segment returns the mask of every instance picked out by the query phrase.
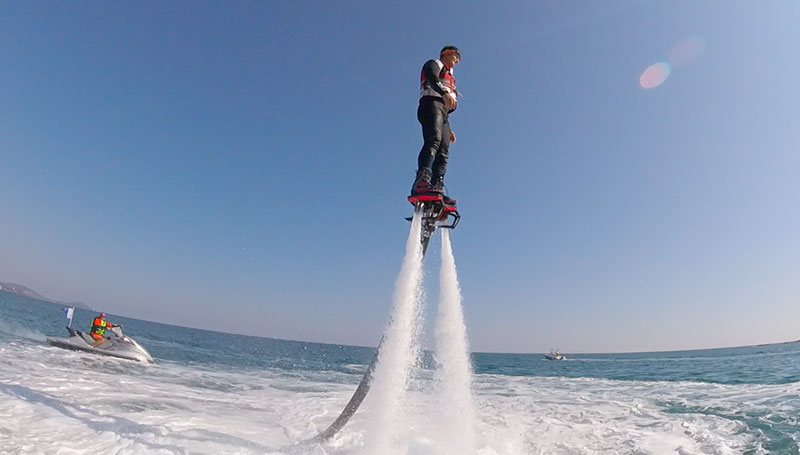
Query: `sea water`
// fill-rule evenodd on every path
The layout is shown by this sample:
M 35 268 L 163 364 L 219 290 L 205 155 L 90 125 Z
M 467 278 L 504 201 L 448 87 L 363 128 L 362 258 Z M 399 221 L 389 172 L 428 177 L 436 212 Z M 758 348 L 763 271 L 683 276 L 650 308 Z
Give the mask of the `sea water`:
M 375 352 L 370 348 L 319 344 L 244 336 L 164 325 L 112 315 L 108 319 L 125 324 L 125 330 L 150 351 L 158 363 L 152 366 L 47 346 L 45 336 L 65 336 L 63 310 L 61 306 L 0 292 L 0 453 L 231 454 L 362 454 L 376 404 L 368 399 L 344 429 L 328 443 L 306 446 L 293 445 L 327 428 L 350 397 Z M 800 342 L 774 345 L 695 351 L 623 354 L 568 354 L 568 361 L 546 361 L 541 354 L 473 354 L 472 388 L 475 411 L 474 443 L 476 454 L 800 454 Z M 415 416 L 433 416 L 438 412 L 433 372 L 422 369 L 406 396 Z M 408 421 L 408 454 L 439 454 L 427 438 L 429 421 Z M 94 314 L 78 309 L 74 325 L 87 328 Z

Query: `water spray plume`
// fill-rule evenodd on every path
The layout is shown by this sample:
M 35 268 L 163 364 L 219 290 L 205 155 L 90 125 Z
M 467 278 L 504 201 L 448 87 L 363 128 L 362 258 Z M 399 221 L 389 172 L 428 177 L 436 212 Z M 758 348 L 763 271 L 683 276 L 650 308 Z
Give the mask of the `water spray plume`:
M 462 306 L 462 300 L 449 233 L 445 228 L 442 232 L 440 283 L 440 299 L 436 327 L 436 350 L 435 357 L 439 367 L 435 375 L 437 387 L 436 394 L 440 402 L 438 408 L 439 415 L 436 436 L 443 454 L 463 455 L 472 454 L 475 450 L 474 441 L 475 413 L 472 395 L 472 368 Z
M 417 212 L 413 217 L 406 247 L 406 253 L 401 270 L 396 281 L 391 319 L 385 333 L 378 363 L 374 373 L 371 398 L 374 404 L 374 413 L 367 436 L 366 447 L 370 453 L 390 454 L 395 453 L 406 453 L 402 443 L 410 438 L 404 433 L 408 427 L 405 407 L 406 393 L 413 369 L 419 356 L 419 339 L 422 292 L 421 282 L 422 277 L 421 213 Z

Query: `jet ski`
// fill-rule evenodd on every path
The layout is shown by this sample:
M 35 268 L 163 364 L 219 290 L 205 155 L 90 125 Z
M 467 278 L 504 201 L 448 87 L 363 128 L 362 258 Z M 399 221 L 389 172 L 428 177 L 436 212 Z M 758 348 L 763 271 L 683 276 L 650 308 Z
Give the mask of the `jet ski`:
M 54 337 L 48 337 L 47 341 L 50 345 L 66 349 L 82 351 L 103 355 L 148 363 L 154 363 L 154 360 L 148 351 L 132 338 L 123 334 L 122 327 L 118 325 L 108 329 L 115 336 L 107 337 L 105 342 L 96 347 L 91 346 L 96 342 L 89 334 L 76 330 L 70 327 L 66 327 L 70 335 L 68 338 Z

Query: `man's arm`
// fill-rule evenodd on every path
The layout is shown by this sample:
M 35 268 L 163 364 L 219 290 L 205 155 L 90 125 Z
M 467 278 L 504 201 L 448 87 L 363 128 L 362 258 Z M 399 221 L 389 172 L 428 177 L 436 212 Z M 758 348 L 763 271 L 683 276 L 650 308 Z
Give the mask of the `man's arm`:
M 426 81 L 428 81 L 432 89 L 444 97 L 445 94 L 450 93 L 450 91 L 442 82 L 439 76 L 439 74 L 443 66 L 435 60 L 431 59 L 423 65 L 423 73 Z

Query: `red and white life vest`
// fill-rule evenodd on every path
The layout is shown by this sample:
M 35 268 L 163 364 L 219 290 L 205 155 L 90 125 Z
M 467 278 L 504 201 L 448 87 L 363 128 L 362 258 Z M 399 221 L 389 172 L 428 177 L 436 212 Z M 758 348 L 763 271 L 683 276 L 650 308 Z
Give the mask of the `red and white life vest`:
M 420 80 L 420 98 L 426 96 L 443 97 L 440 93 L 431 87 L 438 82 L 440 82 L 442 86 L 450 90 L 451 92 L 456 93 L 456 82 L 454 77 L 452 68 L 446 69 L 442 61 L 438 59 L 434 61 L 438 68 L 439 81 L 431 81 L 427 80 L 424 69 L 422 70 Z

